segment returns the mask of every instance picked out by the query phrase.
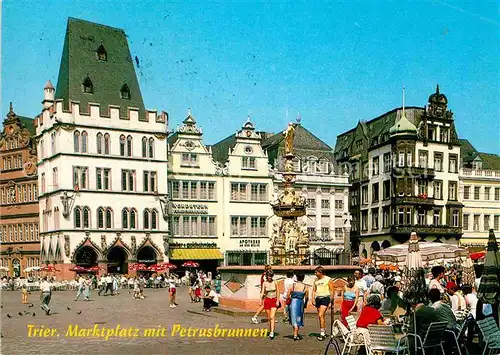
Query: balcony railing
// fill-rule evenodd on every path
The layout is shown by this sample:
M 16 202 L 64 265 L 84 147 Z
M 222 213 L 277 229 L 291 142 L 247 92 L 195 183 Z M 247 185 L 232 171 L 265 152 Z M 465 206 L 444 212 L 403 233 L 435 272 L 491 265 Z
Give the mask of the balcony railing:
M 421 195 L 417 196 L 401 196 L 393 197 L 393 203 L 400 204 L 409 204 L 413 205 L 430 206 L 434 206 L 436 200 L 432 197 L 428 197 L 425 193 Z
M 446 225 L 429 225 L 425 226 L 419 225 L 391 225 L 391 233 L 403 234 L 407 234 L 409 236 L 412 231 L 416 231 L 419 234 L 427 234 L 439 236 L 444 236 L 448 235 L 449 236 L 458 235 L 462 234 L 462 227 L 453 227 Z
M 398 176 L 408 176 L 433 179 L 435 176 L 435 170 L 431 168 L 427 167 L 420 167 L 413 166 L 409 167 L 393 167 L 392 170 L 393 175 Z
M 477 177 L 492 178 L 500 178 L 500 171 L 491 170 L 473 169 L 469 169 L 465 168 L 460 170 L 460 175 L 465 176 Z

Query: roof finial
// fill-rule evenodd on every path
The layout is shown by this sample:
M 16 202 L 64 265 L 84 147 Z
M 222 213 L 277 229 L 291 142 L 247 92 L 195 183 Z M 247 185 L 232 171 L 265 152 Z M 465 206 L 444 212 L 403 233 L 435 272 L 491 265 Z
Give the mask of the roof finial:
M 439 84 L 437 84 L 436 90 L 436 94 L 439 95 L 440 93 L 439 88 Z
M 191 108 L 188 108 L 188 116 L 191 116 Z
M 10 103 L 9 110 L 9 114 L 14 114 L 13 107 L 13 105 L 11 101 Z
M 248 115 L 247 118 L 247 123 L 250 123 L 251 122 L 250 115 Z
M 296 121 L 299 125 L 300 124 L 302 119 L 300 114 L 298 111 Z
M 403 116 L 405 113 L 405 86 L 403 86 L 402 91 L 402 104 Z

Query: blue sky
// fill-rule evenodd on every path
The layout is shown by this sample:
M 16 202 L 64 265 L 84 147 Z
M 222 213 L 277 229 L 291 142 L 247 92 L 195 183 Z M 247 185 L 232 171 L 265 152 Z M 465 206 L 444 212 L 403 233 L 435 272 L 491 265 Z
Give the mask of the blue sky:
M 424 106 L 437 83 L 448 98 L 449 106 L 454 113 L 459 136 L 468 139 L 481 151 L 500 154 L 500 57 L 499 52 L 500 16 L 497 2 L 419 1 L 274 2 L 132 1 L 25 1 L 3 0 L 2 7 L 2 117 L 7 113 L 9 101 L 13 101 L 16 113 L 32 117 L 40 112 L 43 86 L 48 79 L 56 84 L 67 18 L 74 17 L 125 29 L 132 54 L 140 59 L 140 67 L 136 69 L 146 107 L 169 112 L 173 129 L 185 118 L 189 106 L 203 130 L 206 143 L 214 143 L 239 129 L 249 114 L 259 130 L 279 132 L 300 113 L 303 125 L 333 147 L 337 135 L 355 126 L 359 120 L 373 118 L 401 105 L 401 86 L 406 86 L 406 105 Z

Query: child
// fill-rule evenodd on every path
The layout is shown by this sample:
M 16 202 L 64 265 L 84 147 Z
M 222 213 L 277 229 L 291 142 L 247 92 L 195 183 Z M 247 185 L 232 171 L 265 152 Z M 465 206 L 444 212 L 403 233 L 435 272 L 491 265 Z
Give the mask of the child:
M 134 300 L 140 297 L 139 278 L 138 280 L 137 276 L 134 281 L 134 291 L 133 298 Z
M 25 284 L 23 284 L 22 287 L 22 304 L 28 304 L 28 292 Z
M 175 280 L 173 276 L 170 276 L 169 280 L 169 292 L 170 308 L 176 308 L 177 306 L 176 301 L 175 303 L 176 295 L 176 285 Z

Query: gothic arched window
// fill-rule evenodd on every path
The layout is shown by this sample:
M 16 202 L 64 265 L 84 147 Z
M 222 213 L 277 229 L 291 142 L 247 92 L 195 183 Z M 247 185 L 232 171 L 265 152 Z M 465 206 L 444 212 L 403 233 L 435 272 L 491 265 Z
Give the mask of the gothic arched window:
M 82 224 L 81 217 L 81 209 L 80 207 L 76 207 L 74 211 L 74 222 L 75 228 L 81 228 Z
M 128 226 L 129 212 L 127 208 L 124 208 L 122 211 L 122 228 L 124 229 L 128 229 Z
M 132 137 L 129 135 L 127 138 L 127 156 L 131 157 L 132 155 Z
M 106 211 L 106 228 L 112 228 L 112 212 L 111 208 L 107 208 Z
M 155 230 L 157 229 L 158 221 L 158 213 L 156 209 L 153 209 L 151 213 L 151 229 Z
M 102 154 L 103 150 L 103 137 L 102 133 L 99 132 L 97 135 L 97 143 L 96 141 L 97 147 L 97 154 Z
M 142 139 L 142 157 L 147 157 L 147 139 L 148 138 L 144 137 Z
M 148 142 L 148 148 L 149 154 L 149 158 L 154 158 L 154 138 L 151 137 Z
M 137 213 L 135 209 L 133 207 L 130 211 L 130 227 L 131 229 L 135 229 L 136 227 L 136 223 Z
M 97 213 L 98 215 L 98 228 L 104 228 L 104 210 L 101 206 L 101 208 L 99 208 Z
M 87 153 L 87 147 L 88 135 L 86 131 L 82 131 L 81 138 L 81 153 Z
M 120 138 L 120 154 L 121 156 L 125 156 L 125 151 L 126 139 L 124 135 L 121 135 Z
M 83 210 L 83 228 L 90 228 L 90 209 L 89 207 L 85 207 Z
M 148 209 L 145 209 L 143 215 L 143 224 L 144 222 L 143 228 L 145 229 L 149 229 L 150 222 L 149 217 L 150 219 L 150 214 Z
M 80 152 L 80 133 L 79 131 L 75 131 L 74 134 L 74 152 L 76 153 Z
M 109 155 L 110 153 L 110 136 L 107 132 L 104 136 L 104 154 Z

